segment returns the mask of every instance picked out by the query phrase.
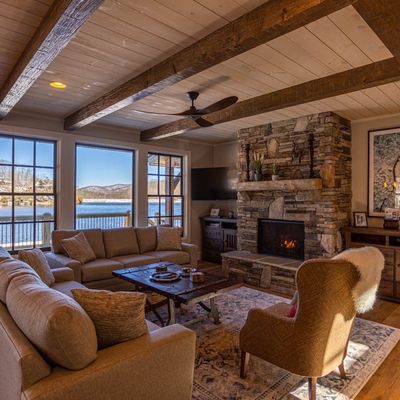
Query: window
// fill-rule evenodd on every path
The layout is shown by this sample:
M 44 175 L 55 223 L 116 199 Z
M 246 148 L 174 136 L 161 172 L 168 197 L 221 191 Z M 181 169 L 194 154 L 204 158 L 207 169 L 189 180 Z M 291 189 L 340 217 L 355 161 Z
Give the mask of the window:
M 133 181 L 134 151 L 128 150 L 79 144 L 76 147 L 76 192 L 75 225 L 76 229 L 88 229 L 97 228 L 106 229 L 131 226 L 133 219 Z
M 50 246 L 51 231 L 55 228 L 56 214 L 56 142 L 38 139 L 32 139 L 0 135 L 0 245 L 10 251 L 26 248 L 39 247 L 43 248 Z
M 183 208 L 183 158 L 179 156 L 175 156 L 162 154 L 148 153 L 148 225 L 167 224 L 174 226 L 183 226 L 183 217 L 184 213 Z

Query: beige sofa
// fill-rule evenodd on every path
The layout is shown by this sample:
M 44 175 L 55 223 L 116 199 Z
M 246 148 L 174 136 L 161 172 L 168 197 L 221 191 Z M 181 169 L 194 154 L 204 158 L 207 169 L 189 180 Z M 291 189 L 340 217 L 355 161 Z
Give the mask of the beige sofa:
M 81 231 L 71 230 L 57 230 L 52 232 L 52 252 L 45 254 L 52 268 L 68 267 L 74 270 L 76 281 L 81 282 L 88 288 L 104 288 L 112 290 L 121 290 L 131 288 L 130 284 L 112 276 L 113 270 L 150 264 L 161 261 L 166 261 L 184 265 L 197 266 L 198 256 L 198 246 L 182 242 L 182 251 L 157 251 L 157 234 L 156 227 L 145 227 L 137 228 L 129 227 L 105 230 L 93 229 L 83 231 L 96 256 L 95 260 L 82 265 L 76 260 L 69 258 L 61 244 L 61 240 L 75 235 Z
M 190 400 L 191 396 L 195 350 L 195 333 L 179 325 L 174 325 L 163 328 L 149 322 L 149 333 L 136 339 L 115 345 L 98 351 L 96 360 L 82 370 L 72 371 L 56 365 L 50 365 L 19 328 L 8 311 L 13 289 L 10 285 L 13 279 L 18 279 L 24 274 L 32 274 L 30 267 L 20 261 L 11 259 L 0 262 L 0 400 L 107 400 L 111 399 L 126 400 L 142 399 L 151 400 Z M 73 287 L 84 287 L 74 280 L 74 272 L 64 267 L 53 271 L 57 282 L 49 291 L 59 290 L 67 295 Z

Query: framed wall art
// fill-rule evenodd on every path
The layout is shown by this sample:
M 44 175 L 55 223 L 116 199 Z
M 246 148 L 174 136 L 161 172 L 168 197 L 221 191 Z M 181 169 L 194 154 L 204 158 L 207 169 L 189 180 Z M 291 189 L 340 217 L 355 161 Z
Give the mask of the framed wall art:
M 369 131 L 369 156 L 368 179 L 368 216 L 373 217 L 384 217 L 385 208 L 400 208 L 400 127 L 391 129 Z

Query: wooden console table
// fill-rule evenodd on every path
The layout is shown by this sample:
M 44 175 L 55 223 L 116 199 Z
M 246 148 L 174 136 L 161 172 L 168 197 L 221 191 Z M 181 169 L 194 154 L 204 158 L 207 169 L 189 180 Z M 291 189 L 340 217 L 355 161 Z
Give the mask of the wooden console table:
M 202 260 L 218 263 L 221 263 L 221 253 L 232 251 L 237 249 L 237 220 L 235 219 L 208 217 L 201 217 L 202 235 Z
M 379 297 L 398 302 L 400 302 L 400 230 L 392 230 L 380 228 L 370 228 L 348 227 L 343 229 L 345 240 L 345 244 L 346 248 L 353 248 L 367 246 L 373 246 L 378 248 L 383 254 L 385 258 L 385 266 L 382 275 L 381 283 L 378 291 Z
M 272 256 L 268 256 L 264 254 L 255 254 L 245 251 L 232 251 L 222 254 L 222 269 L 225 274 L 235 276 L 238 280 L 254 286 L 264 288 L 285 296 L 292 296 L 296 289 L 295 278 L 297 270 L 302 263 L 300 260 L 293 260 L 286 258 Z

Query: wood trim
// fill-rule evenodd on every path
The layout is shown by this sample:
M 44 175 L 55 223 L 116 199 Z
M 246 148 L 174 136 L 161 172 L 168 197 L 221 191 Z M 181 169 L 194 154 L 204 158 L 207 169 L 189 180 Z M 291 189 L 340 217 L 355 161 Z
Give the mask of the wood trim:
M 357 0 L 271 0 L 233 21 L 165 60 L 131 79 L 107 93 L 65 118 L 64 125 L 65 129 L 70 130 L 85 126 L 103 117 L 119 110 L 135 102 L 198 73 L 260 45 L 323 17 L 353 3 Z
M 56 0 L 53 4 L 32 38 L 26 47 L 0 91 L 0 119 L 4 118 L 18 102 L 54 59 L 69 42 L 81 27 L 87 20 L 97 9 L 104 0 Z
M 399 25 L 400 17 L 400 0 L 389 0 L 391 1 L 383 0 L 360 0 L 354 4 L 355 9 L 373 30 L 398 61 L 400 61 L 400 29 Z
M 268 112 L 327 98 L 361 90 L 400 80 L 400 66 L 395 57 L 385 60 L 352 69 L 276 91 L 242 101 L 224 110 L 208 114 L 205 118 L 215 125 Z M 200 128 L 194 121 L 187 119 L 182 119 L 150 129 L 141 132 L 141 141 L 155 140 L 169 137 Z

